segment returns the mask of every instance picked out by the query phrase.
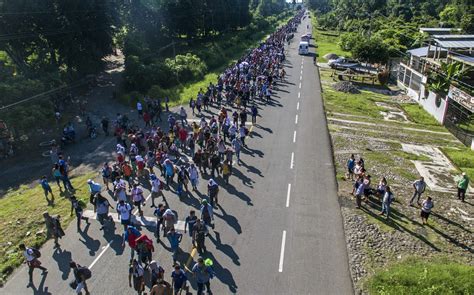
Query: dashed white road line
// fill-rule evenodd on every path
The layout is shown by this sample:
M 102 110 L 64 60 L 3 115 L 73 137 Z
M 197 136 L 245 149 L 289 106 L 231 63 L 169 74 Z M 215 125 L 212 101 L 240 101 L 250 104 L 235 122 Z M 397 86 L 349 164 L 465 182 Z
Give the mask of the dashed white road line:
M 300 102 L 297 102 L 297 110 L 299 110 Z
M 301 85 L 302 85 L 300 81 L 299 86 L 300 90 L 301 89 Z
M 298 124 L 298 115 L 296 115 L 295 120 L 295 124 Z
M 290 199 L 291 188 L 291 184 L 289 182 L 288 186 L 287 197 L 286 201 L 286 205 L 287 209 L 289 207 Z
M 293 169 L 294 165 L 294 152 L 292 152 L 291 156 L 290 169 Z
M 300 82 L 302 79 L 302 75 L 300 75 Z
M 303 70 L 301 70 L 300 73 L 301 76 L 303 74 Z
M 298 100 L 301 96 L 301 92 L 298 92 Z
M 296 141 L 296 131 L 294 131 L 293 138 L 293 143 L 297 142 Z
M 282 237 L 281 250 L 280 255 L 279 268 L 279 272 L 282 272 L 283 270 L 284 254 L 285 250 L 286 236 L 286 231 L 283 231 Z

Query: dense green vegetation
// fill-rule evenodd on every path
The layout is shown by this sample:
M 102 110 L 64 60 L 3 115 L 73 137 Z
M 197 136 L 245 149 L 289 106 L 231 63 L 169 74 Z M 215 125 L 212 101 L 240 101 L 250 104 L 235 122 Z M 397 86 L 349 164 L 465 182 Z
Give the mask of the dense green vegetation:
M 379 271 L 371 278 L 367 284 L 370 294 L 442 294 L 472 294 L 474 291 L 474 267 L 446 260 L 433 261 L 429 261 L 419 258 L 412 258 L 398 264 L 396 264 L 387 269 Z
M 122 50 L 126 58 L 124 93 L 138 91 L 142 95 L 154 89 L 153 93 L 163 95 L 177 87 L 186 87 L 189 83 L 201 80 L 208 74 L 225 65 L 249 46 L 275 28 L 280 20 L 288 16 L 286 0 L 134 0 L 130 1 L 110 0 L 106 1 L 84 0 L 73 0 L 69 1 L 51 0 L 39 1 L 25 0 L 21 1 L 0 1 L 0 106 L 6 106 L 37 94 L 73 83 L 87 85 L 85 78 L 100 72 L 104 65 L 103 58 L 118 48 Z M 3 110 L 0 117 L 16 130 L 19 136 L 33 127 L 40 127 L 54 121 L 52 96 L 65 97 L 65 90 L 52 95 L 48 94 L 33 101 Z M 78 89 L 74 88 L 71 92 L 77 94 Z
M 387 56 L 402 56 L 406 49 L 422 45 L 425 37 L 418 31 L 420 27 L 436 27 L 440 26 L 461 28 L 464 33 L 474 33 L 474 7 L 469 0 L 436 0 L 432 1 L 424 0 L 373 0 L 369 1 L 357 0 L 306 0 L 307 4 L 316 11 L 318 18 L 318 24 L 322 29 L 336 30 L 342 33 L 340 45 L 343 49 L 350 51 L 354 57 L 373 62 L 385 62 Z

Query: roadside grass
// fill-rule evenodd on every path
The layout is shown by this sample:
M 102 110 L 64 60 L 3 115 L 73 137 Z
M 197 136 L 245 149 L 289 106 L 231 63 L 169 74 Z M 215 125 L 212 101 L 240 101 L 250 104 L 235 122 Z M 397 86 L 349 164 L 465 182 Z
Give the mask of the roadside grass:
M 316 45 L 316 50 L 319 62 L 327 62 L 327 58 L 326 60 L 323 56 L 329 53 L 334 53 L 340 56 L 350 57 L 351 55 L 350 53 L 341 49 L 338 44 L 340 36 L 338 32 L 321 30 L 317 28 L 317 21 L 315 16 L 313 12 L 312 17 L 313 37 L 315 41 Z
M 30 246 L 39 247 L 46 242 L 46 238 L 45 234 L 35 234 L 44 228 L 44 221 L 42 213 L 47 211 L 52 215 L 60 215 L 63 228 L 66 229 L 70 221 L 76 216 L 70 216 L 70 202 L 65 193 L 61 193 L 55 184 L 51 183 L 55 197 L 55 207 L 48 206 L 44 196 L 43 190 L 39 184 L 32 187 L 24 185 L 15 190 L 8 191 L 0 200 L 0 285 L 2 285 L 8 275 L 23 262 L 23 255 L 18 250 L 18 245 L 24 243 Z M 87 179 L 94 177 L 96 173 L 87 173 L 89 174 L 71 178 L 71 182 L 76 189 L 75 196 L 84 203 L 88 201 L 89 190 L 87 184 Z
M 431 158 L 425 155 L 418 155 L 411 153 L 410 153 L 403 151 L 399 150 L 397 151 L 393 151 L 391 152 L 392 154 L 403 158 L 408 160 L 423 161 L 431 161 Z
M 419 124 L 431 126 L 440 126 L 440 125 L 433 116 L 432 116 L 423 109 L 423 107 L 418 104 L 400 104 L 400 107 L 404 110 L 408 117 L 411 121 Z
M 375 104 L 376 101 L 384 101 L 386 100 L 382 95 L 373 93 L 367 91 L 363 91 L 359 94 L 348 94 L 337 91 L 328 86 L 324 88 L 324 99 L 326 110 L 330 112 L 344 113 L 348 114 L 372 117 L 372 118 L 381 119 L 383 118 L 380 112 L 386 110 L 382 107 L 380 107 Z
M 434 259 L 428 260 L 425 258 L 411 257 L 399 263 L 394 264 L 388 268 L 379 270 L 367 281 L 366 286 L 370 294 L 415 294 L 419 295 L 430 294 L 473 294 L 474 290 L 474 267 L 451 261 L 446 258 L 442 259 Z
M 445 147 L 441 148 L 444 154 L 462 171 L 466 173 L 471 181 L 474 181 L 474 151 L 469 148 L 465 147 L 461 148 L 449 148 Z

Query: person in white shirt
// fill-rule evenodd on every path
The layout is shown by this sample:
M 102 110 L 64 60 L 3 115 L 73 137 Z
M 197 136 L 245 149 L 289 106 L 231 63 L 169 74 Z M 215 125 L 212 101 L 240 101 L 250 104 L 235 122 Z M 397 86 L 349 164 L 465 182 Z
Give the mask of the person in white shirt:
M 134 206 L 138 207 L 138 211 L 141 217 L 142 215 L 143 217 L 143 212 L 141 208 L 141 206 L 145 204 L 145 199 L 143 195 L 143 190 L 140 188 L 138 183 L 134 183 L 133 186 L 131 193 Z
M 188 168 L 188 172 L 192 187 L 193 187 L 193 191 L 197 191 L 198 180 L 199 178 L 199 173 L 197 168 L 194 163 L 191 163 L 190 167 Z
M 155 198 L 157 198 L 161 196 L 164 200 L 164 196 L 161 189 L 161 182 L 155 174 L 151 174 L 150 176 L 151 188 L 151 196 L 152 202 L 151 207 L 156 207 L 155 202 Z
M 434 204 L 431 197 L 427 197 L 426 200 L 423 201 L 420 215 L 421 217 L 423 225 L 424 224 L 426 224 L 429 216 L 433 207 L 434 207 Z
M 131 211 L 132 209 L 130 204 L 126 203 L 125 202 L 124 200 L 120 200 L 116 208 L 119 215 L 120 221 L 121 219 L 121 223 L 124 227 L 124 230 L 126 230 L 127 226 L 131 224 Z
M 37 256 L 39 256 L 40 255 L 35 255 L 35 250 L 32 248 L 27 248 L 24 244 L 20 244 L 18 248 L 22 251 L 29 269 L 28 273 L 29 275 L 29 285 L 33 285 L 33 272 L 35 268 L 39 268 L 44 272 L 41 274 L 45 275 L 47 272 L 47 268 L 41 266 L 41 262 L 39 261 Z M 36 250 L 38 254 L 40 252 Z
M 141 103 L 139 102 L 141 101 L 138 101 L 136 107 L 139 119 L 140 117 L 141 119 L 141 117 L 143 113 L 143 107 Z
M 420 200 L 421 195 L 423 194 L 426 188 L 426 184 L 424 181 L 424 177 L 420 177 L 419 180 L 417 180 L 413 183 L 414 193 L 410 201 L 410 206 L 413 206 L 413 201 L 414 203 L 415 198 L 417 198 L 417 204 L 420 205 L 421 205 L 419 200 Z
M 126 189 L 126 185 L 125 181 L 119 178 L 117 178 L 117 179 L 114 183 L 115 191 L 114 193 L 116 198 L 120 201 L 127 201 Z

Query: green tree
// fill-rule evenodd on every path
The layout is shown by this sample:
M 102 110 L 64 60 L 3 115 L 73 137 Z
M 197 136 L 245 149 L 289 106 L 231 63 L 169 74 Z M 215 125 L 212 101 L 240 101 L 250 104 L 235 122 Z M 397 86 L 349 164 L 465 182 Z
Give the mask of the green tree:
M 351 50 L 351 53 L 353 57 L 362 61 L 370 63 L 384 63 L 388 61 L 389 55 L 388 46 L 380 38 L 376 38 L 364 39 L 360 38 L 356 43 Z

